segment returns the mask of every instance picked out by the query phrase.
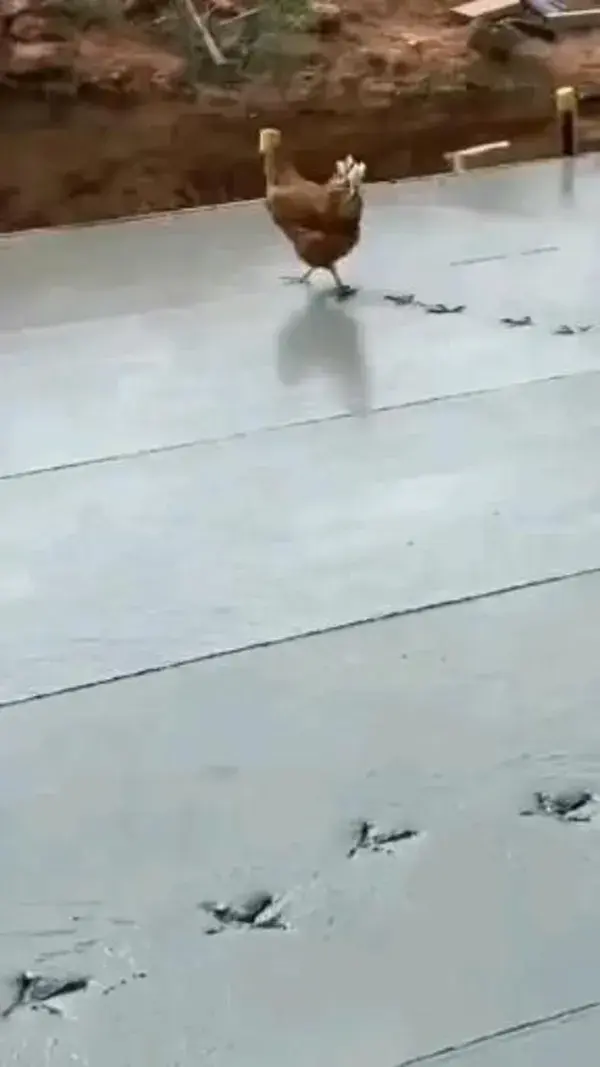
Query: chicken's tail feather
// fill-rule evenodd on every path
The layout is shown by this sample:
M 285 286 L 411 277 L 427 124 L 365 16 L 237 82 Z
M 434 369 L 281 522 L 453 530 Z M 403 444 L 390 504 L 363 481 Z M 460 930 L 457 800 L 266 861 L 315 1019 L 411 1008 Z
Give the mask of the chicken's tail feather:
M 364 181 L 366 174 L 366 164 L 355 160 L 350 154 L 345 159 L 336 161 L 336 176 L 348 185 L 351 192 L 355 193 L 359 191 Z

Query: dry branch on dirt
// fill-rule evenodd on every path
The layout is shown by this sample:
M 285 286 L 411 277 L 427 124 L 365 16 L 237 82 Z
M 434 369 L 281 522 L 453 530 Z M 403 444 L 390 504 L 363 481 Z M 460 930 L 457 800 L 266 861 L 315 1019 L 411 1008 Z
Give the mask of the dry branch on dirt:
M 238 0 L 0 0 L 0 37 L 4 45 L 0 53 L 0 79 L 7 84 L 46 72 L 53 80 L 70 69 L 75 90 L 85 79 L 86 63 L 90 82 L 124 85 L 127 69 L 151 66 L 154 57 L 159 87 L 165 66 L 174 82 L 202 83 L 235 84 L 238 80 L 271 70 L 276 74 L 297 69 L 315 50 L 314 40 L 335 36 L 342 24 L 342 10 L 330 0 L 263 0 L 246 5 Z M 134 61 L 137 46 L 139 62 Z
M 5 106 L 1 130 L 0 229 L 86 221 L 262 195 L 265 187 L 256 150 L 258 125 L 281 125 L 305 174 L 325 179 L 333 161 L 350 153 L 365 160 L 374 181 L 443 168 L 445 152 L 484 141 L 526 142 L 529 155 L 550 150 L 555 135 L 551 91 L 555 84 L 600 85 L 600 34 L 571 35 L 555 44 L 533 44 L 531 54 L 503 66 L 476 55 L 469 43 L 469 26 L 453 21 L 449 0 L 0 0 L 0 81 Z

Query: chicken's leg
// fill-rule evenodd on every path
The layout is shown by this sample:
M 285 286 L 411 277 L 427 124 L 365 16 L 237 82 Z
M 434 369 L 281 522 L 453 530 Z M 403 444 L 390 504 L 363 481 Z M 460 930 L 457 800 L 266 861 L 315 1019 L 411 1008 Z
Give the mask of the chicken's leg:
M 341 301 L 349 298 L 355 295 L 358 290 L 354 287 L 344 284 L 341 279 L 336 267 L 333 265 L 328 268 L 334 279 L 337 299 Z
M 311 267 L 300 276 L 283 276 L 281 280 L 288 284 L 304 284 L 308 282 L 315 268 Z

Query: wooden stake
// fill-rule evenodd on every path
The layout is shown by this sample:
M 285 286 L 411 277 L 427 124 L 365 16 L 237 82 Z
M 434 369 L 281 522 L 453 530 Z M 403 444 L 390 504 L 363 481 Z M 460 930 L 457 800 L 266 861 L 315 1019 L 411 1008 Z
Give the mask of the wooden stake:
M 556 109 L 560 150 L 562 156 L 573 157 L 577 155 L 578 147 L 578 106 L 577 93 L 571 85 L 558 88 L 555 92 L 555 105 Z
M 511 142 L 506 140 L 467 147 L 463 149 L 445 153 L 444 157 L 446 161 L 450 163 L 455 174 L 461 174 L 465 172 L 467 160 L 485 155 L 493 151 L 498 151 L 508 149 Z

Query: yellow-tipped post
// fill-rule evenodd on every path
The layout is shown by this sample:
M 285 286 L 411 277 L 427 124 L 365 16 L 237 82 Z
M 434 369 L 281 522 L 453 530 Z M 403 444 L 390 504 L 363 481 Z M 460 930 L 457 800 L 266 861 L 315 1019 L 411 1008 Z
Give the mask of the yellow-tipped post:
M 578 103 L 576 90 L 571 86 L 565 86 L 557 89 L 555 93 L 555 105 L 556 109 L 560 150 L 562 157 L 573 157 L 577 154 L 578 146 Z
M 278 129 L 272 128 L 261 128 L 259 135 L 259 152 L 263 154 L 276 148 L 281 142 L 281 133 Z

